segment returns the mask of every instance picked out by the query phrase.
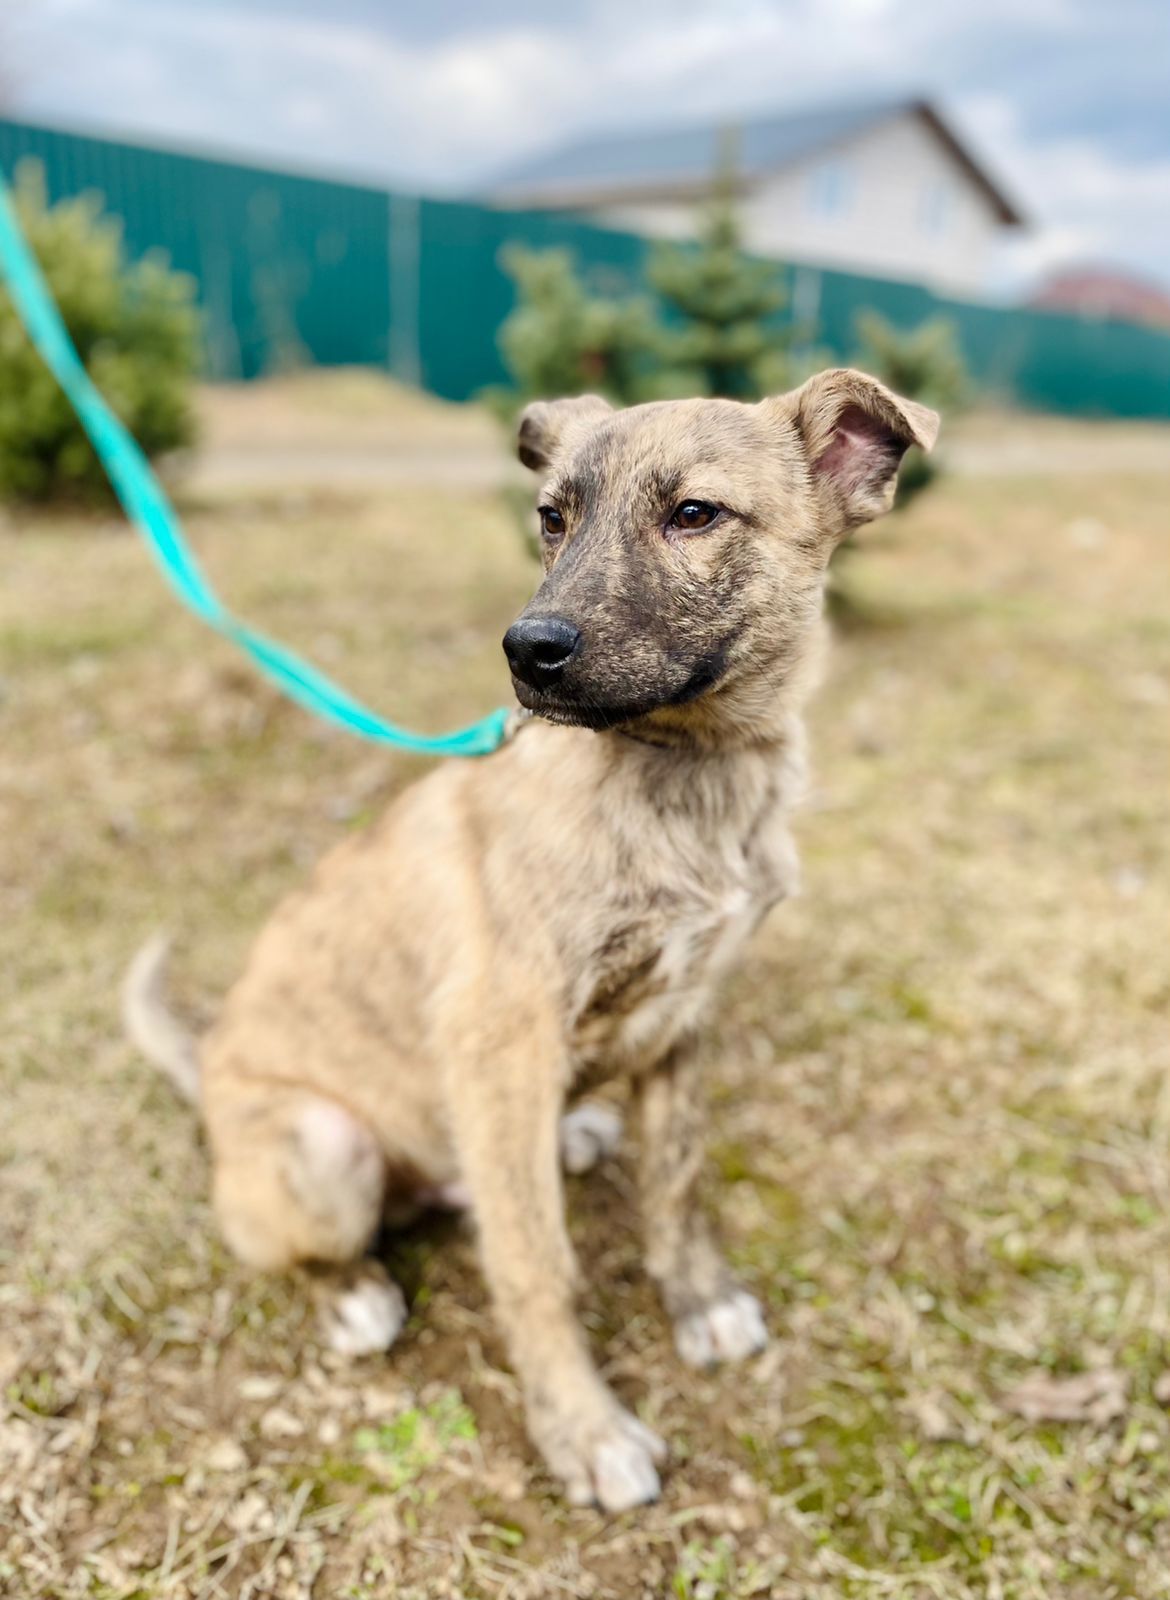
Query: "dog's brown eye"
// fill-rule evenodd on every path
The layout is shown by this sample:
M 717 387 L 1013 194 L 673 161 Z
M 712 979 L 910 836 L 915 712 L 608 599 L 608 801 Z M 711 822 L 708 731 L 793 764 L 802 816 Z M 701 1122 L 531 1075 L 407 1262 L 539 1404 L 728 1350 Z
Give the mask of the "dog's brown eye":
M 545 539 L 555 542 L 561 538 L 565 531 L 565 523 L 562 514 L 552 506 L 541 506 L 538 510 L 541 526 L 541 532 Z
M 668 526 L 687 532 L 700 531 L 710 527 L 719 516 L 719 508 L 709 503 L 696 501 L 688 501 L 680 504 L 673 513 Z

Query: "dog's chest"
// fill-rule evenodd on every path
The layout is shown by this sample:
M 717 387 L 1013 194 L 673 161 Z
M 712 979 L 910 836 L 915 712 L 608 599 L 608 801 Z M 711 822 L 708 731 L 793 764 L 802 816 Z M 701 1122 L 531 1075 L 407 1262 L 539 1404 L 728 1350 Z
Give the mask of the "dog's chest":
M 779 832 L 772 849 L 721 862 L 706 882 L 649 885 L 642 905 L 626 902 L 591 952 L 578 987 L 572 1034 L 574 1052 L 581 1066 L 634 1070 L 652 1064 L 701 1020 L 717 984 L 737 959 L 744 945 L 770 906 L 794 887 L 795 859 L 786 829 Z

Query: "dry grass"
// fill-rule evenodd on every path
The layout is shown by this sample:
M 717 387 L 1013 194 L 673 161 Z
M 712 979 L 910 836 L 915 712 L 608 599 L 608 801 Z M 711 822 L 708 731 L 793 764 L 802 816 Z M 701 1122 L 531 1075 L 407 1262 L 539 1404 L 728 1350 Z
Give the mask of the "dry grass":
M 5 1008 L 0 1144 L 0 1591 L 23 1597 L 499 1596 L 858 1597 L 1152 1597 L 1170 1592 L 1170 1098 L 1165 866 L 1170 648 L 1164 476 L 956 478 L 862 542 L 844 567 L 850 605 L 813 723 L 820 788 L 801 825 L 807 893 L 769 924 L 729 999 L 723 1068 L 712 1086 L 717 1193 L 737 1259 L 769 1303 L 776 1343 L 752 1368 L 709 1378 L 682 1372 L 640 1270 L 628 1158 L 573 1189 L 574 1226 L 591 1285 L 585 1313 L 617 1386 L 672 1440 L 675 1461 L 660 1506 L 616 1519 L 564 1510 L 531 1462 L 467 1237 L 453 1225 L 422 1228 L 393 1247 L 417 1314 L 393 1358 L 345 1369 L 321 1351 L 299 1287 L 239 1274 L 211 1234 L 197 1129 L 119 1038 L 113 995 L 128 954 L 159 921 L 187 932 L 180 976 L 189 1005 L 210 1009 L 264 913 L 328 843 L 373 814 L 418 765 L 328 734 L 270 695 L 228 651 L 177 612 L 132 539 L 116 527 L 43 519 L 0 532 L 0 994 Z M 193 505 L 188 525 L 217 578 L 239 603 L 392 714 L 434 729 L 467 720 L 505 694 L 497 637 L 532 577 L 507 512 L 480 494 L 382 491 Z

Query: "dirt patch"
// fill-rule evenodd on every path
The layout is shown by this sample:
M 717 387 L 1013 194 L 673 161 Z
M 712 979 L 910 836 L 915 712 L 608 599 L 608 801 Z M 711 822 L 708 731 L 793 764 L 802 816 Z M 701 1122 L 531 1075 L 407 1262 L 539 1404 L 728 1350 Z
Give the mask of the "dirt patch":
M 304 493 L 329 488 L 344 492 L 392 489 L 402 485 L 458 486 L 471 492 L 494 489 L 520 473 L 503 450 L 500 426 L 483 408 L 453 405 L 409 390 L 373 370 L 342 370 L 300 374 L 256 384 L 206 386 L 197 403 L 201 446 L 192 459 L 174 464 L 173 478 L 187 496 L 219 498 L 259 489 Z

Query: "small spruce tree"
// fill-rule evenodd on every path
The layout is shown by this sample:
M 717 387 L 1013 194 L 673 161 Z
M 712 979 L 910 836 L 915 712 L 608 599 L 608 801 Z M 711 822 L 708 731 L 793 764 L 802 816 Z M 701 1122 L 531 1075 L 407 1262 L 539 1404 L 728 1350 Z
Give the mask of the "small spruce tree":
M 648 278 L 667 309 L 667 320 L 659 335 L 659 353 L 668 375 L 660 387 L 675 392 L 753 400 L 788 383 L 791 331 L 773 321 L 787 299 L 775 265 L 744 255 L 737 206 L 737 168 L 734 138 L 725 135 L 698 244 L 662 244 L 650 256 Z
M 655 336 L 653 313 L 644 296 L 602 296 L 591 293 L 579 275 L 571 251 L 560 249 L 537 251 L 514 245 L 505 251 L 501 262 L 517 286 L 517 304 L 499 329 L 498 342 L 514 386 L 502 399 L 510 411 L 529 400 L 599 391 L 621 405 L 644 398 L 648 363 L 653 359 Z

